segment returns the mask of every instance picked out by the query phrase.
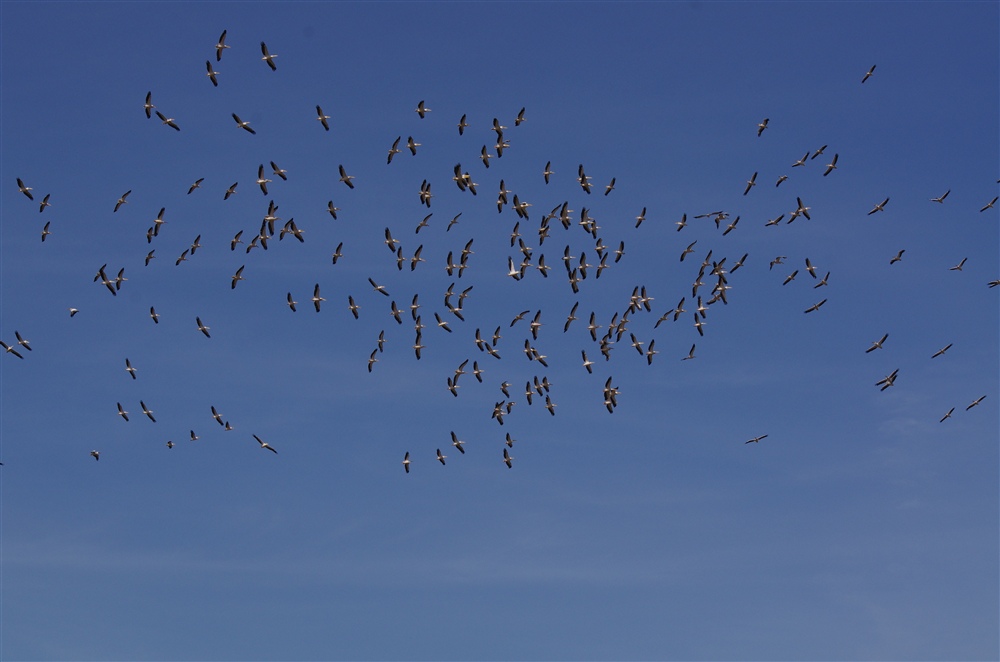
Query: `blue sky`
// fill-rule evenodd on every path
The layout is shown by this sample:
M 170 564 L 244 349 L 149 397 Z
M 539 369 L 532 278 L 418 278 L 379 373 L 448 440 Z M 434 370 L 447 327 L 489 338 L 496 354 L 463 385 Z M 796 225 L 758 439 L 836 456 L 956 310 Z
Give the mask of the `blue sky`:
M 998 647 L 998 303 L 1000 206 L 979 212 L 998 195 L 1000 112 L 997 3 L 3 3 L 1 7 L 0 338 L 25 356 L 0 355 L 1 656 L 8 659 L 996 659 Z M 586 328 L 591 311 L 603 326 L 627 310 L 634 286 L 646 286 L 652 312 L 634 312 L 606 362 Z M 578 225 L 585 207 L 610 253 L 608 270 L 569 287 L 562 251 L 597 267 L 595 240 Z M 727 300 L 707 306 L 703 337 L 695 330 L 692 285 L 710 249 L 701 298 L 712 298 L 712 260 L 729 270 Z M 272 200 L 305 233 L 245 252 Z M 506 276 L 515 222 L 535 264 L 544 253 L 549 277 L 530 266 L 521 281 Z M 565 201 L 573 221 L 538 243 L 541 218 Z M 383 242 L 387 226 L 409 259 L 420 245 L 425 262 L 401 270 Z M 495 205 L 501 180 L 529 206 L 527 220 Z M 548 378 L 555 416 L 524 394 L 532 378 Z M 524 357 L 536 311 L 547 368 Z M 496 142 L 495 117 L 511 147 L 484 167 L 479 150 Z M 114 297 L 93 277 L 102 265 L 128 278 Z M 443 268 L 472 238 L 474 252 L 461 279 Z M 472 286 L 458 320 L 441 300 L 452 282 L 456 293 Z M 416 293 L 424 328 L 419 362 L 408 305 Z M 475 329 L 490 339 L 499 325 L 498 360 L 476 349 Z M 455 163 L 479 185 L 476 197 L 454 185 Z M 142 112 L 146 92 L 179 132 Z M 422 144 L 385 161 L 396 136 Z M 629 334 L 658 351 L 650 364 L 632 348 Z M 490 415 L 500 401 L 516 403 L 501 427 Z M 606 379 L 619 389 L 614 414 L 604 408 Z M 469 358 L 455 398 L 445 382 Z M 165 224 L 150 244 L 145 234 L 162 207 Z M 581 164 L 596 188 L 589 196 L 576 181 Z M 224 28 L 230 47 L 216 63 L 214 45 Z M 386 344 L 369 374 L 368 361 L 382 330 Z M 654 326 L 684 296 L 686 313 Z M 431 208 L 418 202 L 423 180 L 432 184 Z M 260 41 L 275 55 L 276 72 L 261 61 Z M 255 184 L 261 163 L 270 181 L 266 197 Z M 325 299 L 318 315 L 309 301 L 316 283 Z M 787 223 L 800 198 L 810 216 Z M 317 103 L 330 118 L 329 133 L 315 120 Z M 339 181 L 339 165 L 355 178 L 353 191 Z M 289 172 L 287 182 L 269 173 L 272 160 Z M 213 406 L 234 429 L 226 432 L 210 415 Z M 390 316 L 391 300 L 405 311 L 400 326 Z M 198 235 L 202 248 L 175 266 Z M 218 88 L 206 78 L 205 60 L 218 72 Z M 727 212 L 721 227 L 699 214 Z M 514 466 L 502 462 L 508 432 Z M 892 389 L 875 384 L 898 369 Z M 575 302 L 579 320 L 561 329 Z

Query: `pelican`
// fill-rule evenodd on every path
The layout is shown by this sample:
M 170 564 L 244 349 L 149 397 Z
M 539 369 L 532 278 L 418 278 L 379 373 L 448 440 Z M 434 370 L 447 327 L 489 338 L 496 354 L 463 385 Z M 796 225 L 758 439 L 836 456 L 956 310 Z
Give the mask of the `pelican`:
M 421 100 L 415 110 L 421 119 L 425 118 L 426 113 L 431 112 L 431 109 L 425 107 L 424 100 Z
M 517 116 L 515 120 L 515 126 L 519 126 L 526 120 L 525 116 L 525 112 L 526 108 L 522 107 Z
M 470 126 L 466 121 L 466 114 L 463 114 L 458 124 L 458 130 L 460 135 L 464 135 L 464 129 Z
M 264 177 L 264 169 L 263 164 L 259 164 L 258 173 L 256 182 L 262 191 L 262 193 L 266 196 L 268 192 L 267 189 L 267 183 L 273 181 Z
M 99 461 L 100 453 L 100 452 L 96 450 L 91 450 L 90 455 L 97 461 Z
M 823 300 L 815 304 L 803 312 L 807 313 L 815 311 L 818 311 L 821 306 L 826 303 L 827 299 L 823 299 Z
M 196 316 L 196 321 L 198 330 L 202 332 L 206 337 L 211 338 L 208 332 L 211 328 L 203 324 L 199 317 Z
M 71 317 L 75 316 L 79 311 L 78 309 L 72 307 L 68 309 Z
M 235 289 L 237 282 L 246 279 L 241 275 L 246 265 L 243 265 L 238 269 L 232 277 L 231 289 Z
M 206 60 L 206 66 L 207 72 L 206 74 L 212 82 L 213 86 L 218 87 L 217 76 L 219 72 L 214 71 L 210 62 L 210 60 Z
M 316 105 L 317 119 L 321 124 L 326 131 L 329 131 L 330 129 L 328 121 L 331 117 L 329 115 L 325 115 L 319 105 Z
M 339 181 L 345 183 L 349 188 L 353 189 L 354 185 L 351 180 L 355 177 L 347 174 L 345 169 L 343 165 L 339 165 L 339 171 L 340 177 Z
M 901 261 L 903 253 L 905 252 L 905 249 L 900 249 L 897 253 L 890 261 L 890 265 L 894 264 L 897 262 Z
M 758 131 L 757 132 L 757 136 L 760 137 L 761 135 L 768 126 L 769 118 L 764 118 L 757 126 Z
M 763 440 L 763 439 L 768 437 L 768 434 L 764 434 L 753 438 L 745 442 L 745 444 L 754 443 L 759 443 L 759 441 Z
M 970 410 L 971 409 L 979 404 L 985 399 L 986 395 L 983 395 L 974 401 L 968 406 L 966 407 L 966 411 Z
M 115 206 L 113 212 L 117 212 L 123 204 L 127 204 L 127 197 L 131 194 L 131 190 L 126 191 L 117 201 Z
M 512 462 L 514 458 L 510 455 L 505 447 L 503 450 L 503 458 L 504 462 L 508 468 L 512 468 Z
M 797 161 L 793 163 L 791 167 L 797 167 L 804 166 L 809 158 L 811 154 L 807 151 L 805 155 Z
M 406 452 L 403 459 L 402 463 L 404 467 L 405 473 L 409 474 L 410 470 L 410 466 L 411 462 L 410 457 L 410 453 Z
M 224 195 L 224 200 L 228 200 L 231 196 L 235 194 L 237 191 L 238 182 L 235 182 L 227 189 Z
M 984 212 L 989 209 L 993 208 L 999 199 L 1000 201 L 1000 196 L 996 196 L 986 205 L 980 209 L 980 213 Z
M 931 358 L 935 358 L 942 355 L 949 349 L 952 347 L 953 343 L 949 343 L 949 344 L 939 350 L 933 354 Z
M 436 449 L 437 459 L 442 465 L 446 465 L 445 460 L 447 456 L 442 454 L 441 450 L 440 449 Z
M 202 183 L 204 180 L 204 178 L 199 178 L 189 187 L 188 194 L 190 194 L 196 189 L 200 188 Z
M 144 105 L 144 110 L 146 115 L 148 119 L 151 118 L 151 111 L 156 108 L 151 101 L 151 91 L 146 94 Z
M 276 450 L 268 444 L 262 440 L 256 435 L 252 435 L 259 444 L 262 449 L 266 449 L 271 451 L 276 454 L 278 454 Z
M 127 357 L 125 360 L 126 366 L 125 370 L 130 374 L 133 380 L 137 379 L 136 372 L 135 368 L 131 364 L 129 359 Z
M 876 66 L 877 65 L 872 65 L 872 66 L 864 76 L 861 82 L 864 83 L 872 76 L 875 70 Z
M 243 129 L 256 136 L 256 131 L 250 126 L 249 122 L 241 120 L 241 119 L 236 113 L 232 113 L 232 116 L 238 127 Z
M 839 155 L 835 153 L 831 163 L 827 164 L 825 172 L 824 171 L 823 176 L 826 176 L 835 169 L 837 168 L 837 162 Z
M 785 175 L 780 175 L 776 182 L 776 189 L 783 182 L 787 180 L 789 176 Z
M 272 71 L 276 71 L 276 66 L 273 59 L 279 55 L 275 54 L 270 54 L 266 45 L 262 40 L 261 45 L 261 50 L 263 55 L 262 60 L 266 62 Z
M 40 204 L 39 209 L 39 213 L 43 212 L 46 207 L 52 206 L 50 202 L 49 204 L 50 194 L 46 194 Z
M 746 187 L 743 195 L 745 196 L 748 194 L 752 187 L 756 185 L 756 180 L 758 172 L 755 171 L 750 179 L 746 183 Z
M 894 381 L 898 374 L 898 368 L 884 378 L 875 383 L 876 386 L 883 386 L 879 391 L 883 391 L 890 387 L 894 385 Z
M 44 242 L 46 237 L 52 233 L 49 229 L 51 222 L 51 220 L 44 225 L 41 235 L 41 241 Z
M 867 215 L 871 215 L 879 212 L 884 211 L 884 206 L 888 203 L 890 198 L 887 197 L 884 201 L 875 205 L 871 211 L 869 211 Z
M 156 313 L 155 308 L 151 306 L 150 309 L 150 315 L 154 322 L 158 324 L 158 321 L 159 315 L 160 314 Z M 71 309 L 71 316 L 76 313 L 72 313 L 73 309 Z
M 952 267 L 948 270 L 958 271 L 962 271 L 964 265 L 967 260 L 967 258 L 963 258 L 960 263 L 959 263 L 953 267 Z
M 129 421 L 128 412 L 124 410 L 124 409 L 119 401 L 117 404 L 118 411 L 118 415 L 120 416 L 127 422 Z
M 953 411 L 954 413 L 955 407 L 952 407 L 939 421 L 939 422 L 943 422 L 952 416 Z
M 180 131 L 180 127 L 176 124 L 174 118 L 169 118 L 164 115 L 159 111 L 157 109 L 156 113 L 157 117 L 161 120 L 162 124 L 169 126 L 177 131 Z M 148 114 L 148 108 L 147 111 Z
M 227 45 L 226 46 L 225 42 L 227 34 L 227 30 L 223 30 L 221 34 L 215 47 L 216 49 L 217 61 L 221 61 L 222 51 L 231 47 Z
M 311 300 L 317 313 L 320 312 L 320 306 L 321 302 L 326 300 L 320 296 L 320 287 L 317 282 L 314 287 L 314 291 Z
M 23 359 L 23 355 L 19 353 L 16 349 L 2 341 L 0 341 L 0 346 L 8 353 L 12 354 L 18 358 Z
M 146 406 L 142 400 L 140 400 L 140 405 L 142 409 L 142 413 L 146 415 L 151 421 L 155 423 L 156 421 L 152 414 L 154 413 Z
M 930 199 L 930 201 L 944 204 L 943 203 L 946 198 L 950 194 L 951 190 L 949 188 L 949 190 L 939 197 Z
M 283 181 L 287 181 L 287 170 L 279 168 L 274 161 L 270 161 L 270 165 L 274 174 L 280 177 Z
M 359 319 L 359 313 L 360 305 L 356 304 L 352 296 L 349 294 L 348 300 L 349 304 L 349 308 L 355 319 Z M 317 305 L 317 311 L 318 309 L 318 302 Z
M 374 363 L 378 361 L 376 354 L 380 351 L 376 348 L 377 349 L 373 350 L 368 360 L 368 364 L 367 368 L 369 373 L 372 373 Z
M 879 340 L 873 342 L 873 343 L 864 353 L 869 353 L 877 349 L 881 349 L 883 347 L 883 343 L 887 340 L 889 333 L 885 333 Z
M 221 425 L 219 426 L 224 426 L 225 424 L 221 416 L 215 407 L 211 406 L 212 417 Z

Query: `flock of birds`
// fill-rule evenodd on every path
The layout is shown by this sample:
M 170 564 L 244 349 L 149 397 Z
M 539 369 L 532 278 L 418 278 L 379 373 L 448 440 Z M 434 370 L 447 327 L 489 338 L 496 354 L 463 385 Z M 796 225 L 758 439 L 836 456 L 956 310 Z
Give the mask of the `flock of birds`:
M 585 206 L 577 214 L 568 201 L 560 201 L 545 214 L 533 212 L 530 203 L 499 180 L 496 204 L 499 213 L 513 213 L 505 275 L 518 282 L 534 274 L 545 279 L 561 274 L 568 282 L 568 291 L 577 295 L 587 279 L 597 279 L 625 257 L 625 241 L 605 242 L 598 221 Z M 644 285 L 636 285 L 609 318 L 600 319 L 597 311 L 582 313 L 577 299 L 560 325 L 567 334 L 574 322 L 584 325 L 591 344 L 579 350 L 583 370 L 592 375 L 598 353 L 605 363 L 619 345 L 635 351 L 650 367 L 659 353 L 655 338 L 641 340 L 629 326 L 635 316 L 653 314 L 653 329 L 685 320 L 700 337 L 704 336 L 709 313 L 715 306 L 727 304 L 732 287 L 730 280 L 748 262 L 748 252 L 734 261 L 708 250 L 697 266 L 689 291 L 682 291 L 675 305 L 654 312 L 653 298 Z M 509 320 L 501 320 L 492 332 L 478 328 L 470 333 L 464 330 L 464 305 L 475 286 L 460 288 L 456 284 L 471 266 L 475 237 L 447 254 L 444 269 L 455 280 L 443 294 L 443 308 L 433 312 L 433 322 L 424 323 L 419 292 L 400 301 L 372 276 L 367 279 L 376 301 L 388 302 L 388 318 L 397 325 L 412 324 L 412 351 L 418 361 L 424 348 L 424 330 L 432 326 L 442 333 L 471 337 L 484 362 L 501 359 L 501 335 L 523 330 L 523 351 L 528 361 L 547 369 L 547 356 L 540 350 L 539 335 L 544 325 L 542 310 L 523 310 Z M 271 200 L 257 230 L 239 229 L 230 241 L 230 251 L 268 250 L 268 242 L 288 236 L 305 243 L 304 230 L 291 218 L 279 226 L 278 205 Z M 575 224 L 592 247 L 578 254 L 567 243 L 551 266 L 540 249 L 559 227 L 568 232 Z M 397 270 L 415 271 L 426 260 L 422 243 L 411 253 L 404 253 L 403 242 L 386 226 L 383 241 Z M 487 175 L 493 158 L 499 159 L 510 146 L 512 132 L 495 117 L 491 126 L 495 143 L 477 150 L 483 176 Z M 554 417 L 557 413 L 550 380 L 545 375 L 526 381 L 522 397 L 529 407 L 536 402 Z M 458 398 L 461 378 L 469 375 L 482 385 L 486 370 L 478 358 L 463 360 L 445 380 L 447 391 Z M 521 399 L 506 379 L 499 384 L 500 399 L 492 406 L 491 418 L 501 427 Z M 291 173 L 273 161 L 257 165 L 255 186 L 267 197 L 274 178 L 287 181 Z M 692 215 L 692 220 L 713 224 L 723 237 L 734 231 L 741 220 L 723 209 Z M 125 268 L 109 271 L 107 263 L 99 267 L 93 280 L 116 297 L 126 282 Z M 609 196 L 617 186 L 613 177 L 604 186 L 595 183 L 580 163 L 575 179 L 583 194 Z M 809 258 L 782 279 L 787 286 L 804 270 L 817 290 L 829 285 L 830 271 L 822 275 Z M 471 173 L 457 163 L 450 175 L 459 192 L 476 197 L 480 187 Z M 770 227 L 811 219 L 811 207 L 796 197 L 796 208 L 765 222 Z M 387 165 L 406 150 L 414 157 L 422 145 L 411 136 L 393 138 L 387 154 Z M 166 128 L 182 131 L 177 119 L 161 112 L 149 91 L 141 108 L 149 120 L 155 115 Z M 609 376 L 601 389 L 603 407 L 613 414 L 621 391 Z M 0 343 L 6 353 L 21 360 L 34 348 L 17 330 L 15 344 Z M 375 370 L 387 341 L 385 329 L 381 330 L 367 359 L 367 372 Z M 166 207 L 161 208 L 146 232 L 147 244 L 153 245 L 165 224 Z M 176 267 L 192 258 L 202 246 L 200 234 L 174 261 Z M 802 168 L 825 154 L 826 144 L 790 164 L 790 169 Z M 499 459 L 512 468 L 514 438 L 507 432 Z M 327 300 L 317 282 L 307 302 L 319 314 Z M 430 179 L 420 185 L 419 204 L 429 210 L 434 196 Z M 362 299 L 345 292 L 347 307 L 354 319 L 359 319 Z M 276 55 L 261 41 L 261 61 L 277 73 Z M 873 384 L 883 392 L 896 384 L 898 368 Z M 216 64 L 230 47 L 224 30 L 215 46 Z M 355 179 L 341 163 L 338 183 L 355 190 Z M 221 74 L 210 59 L 206 61 L 206 75 L 216 88 Z M 256 130 L 236 113 L 231 113 L 236 128 L 256 136 Z M 550 160 L 537 173 L 547 186 L 556 173 Z M 234 429 L 213 404 L 211 418 L 227 432 Z M 316 120 L 324 131 L 330 131 L 330 117 L 316 104 Z M 821 175 L 825 178 L 838 169 L 839 153 L 831 155 Z M 413 110 L 422 121 L 429 117 L 433 110 L 422 99 Z M 210 340 L 210 328 L 197 314 L 192 327 Z M 128 205 L 131 188 L 114 201 L 113 214 Z M 890 336 L 887 332 L 863 351 L 870 353 L 882 349 Z M 18 191 L 34 203 L 33 188 L 17 178 Z M 231 275 L 231 290 L 245 280 L 243 264 Z M 769 271 L 786 264 L 787 256 L 767 257 Z M 451 431 L 450 446 L 463 455 L 465 442 Z M 819 297 L 803 313 L 819 313 L 828 298 Z M 415 229 L 414 236 L 429 227 L 433 212 L 426 213 Z M 884 213 L 891 198 L 875 203 L 867 215 Z M 342 241 L 330 253 L 333 266 L 345 255 Z M 681 263 L 696 252 L 697 239 L 679 253 Z M 139 378 L 130 358 L 124 357 L 124 368 L 133 381 Z M 744 197 L 759 183 L 757 171 L 745 182 Z M 52 206 L 50 193 L 37 202 L 40 214 Z M 461 137 L 471 125 L 463 114 L 456 125 Z M 295 313 L 299 303 L 289 290 L 284 303 Z M 141 414 L 155 423 L 154 412 L 140 399 Z M 523 107 L 511 123 L 517 128 L 528 120 Z M 278 454 L 277 450 L 254 433 L 259 448 Z M 340 209 L 329 199 L 325 210 L 335 220 Z M 141 259 L 146 267 L 157 257 L 155 246 Z M 205 178 L 199 178 L 186 190 L 189 196 L 201 188 Z M 687 213 L 675 223 L 677 233 L 689 226 Z M 634 219 L 636 230 L 647 220 L 645 207 Z M 697 346 L 695 341 L 680 361 L 694 360 Z M 129 411 L 117 401 L 117 415 L 128 423 Z M 410 472 L 412 461 L 408 450 L 401 461 L 406 474 Z M 758 138 L 770 127 L 767 117 L 756 126 Z M 43 243 L 52 233 L 51 222 L 46 222 L 40 235 Z M 447 457 L 438 446 L 432 457 L 444 466 Z M 225 201 L 237 193 L 238 181 L 223 192 Z M 461 211 L 446 224 L 446 233 L 461 221 Z M 761 443 L 769 434 L 757 434 L 744 443 Z M 979 212 L 993 209 L 999 198 L 994 196 Z M 159 315 L 153 305 L 148 312 L 153 323 L 159 323 Z M 951 343 L 931 355 L 932 360 L 945 355 Z M 930 200 L 943 205 L 951 190 Z M 903 249 L 888 261 L 891 266 L 903 259 Z M 965 409 L 970 410 L 982 402 L 986 395 L 974 399 Z M 873 65 L 860 81 L 864 83 L 876 73 Z M 780 187 L 789 177 L 782 173 L 773 186 Z M 964 258 L 951 269 L 960 272 L 966 262 Z M 539 248 L 530 248 L 528 236 L 534 236 Z M 955 410 L 953 406 L 939 421 L 948 420 Z M 1000 279 L 988 282 L 990 289 L 1000 284 Z M 99 461 L 99 449 L 89 454 Z M 200 438 L 192 428 L 190 440 Z M 80 311 L 70 307 L 71 318 Z

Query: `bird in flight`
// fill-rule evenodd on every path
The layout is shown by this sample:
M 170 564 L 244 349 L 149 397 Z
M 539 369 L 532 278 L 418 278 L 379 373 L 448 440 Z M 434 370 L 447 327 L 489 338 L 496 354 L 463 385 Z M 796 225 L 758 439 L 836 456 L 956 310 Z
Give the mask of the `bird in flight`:
M 238 127 L 239 127 L 256 136 L 256 131 L 250 126 L 249 122 L 241 120 L 241 119 L 236 113 L 232 113 L 232 116 Z
M 757 126 L 758 131 L 757 132 L 757 136 L 760 137 L 761 135 L 768 126 L 769 118 L 764 118 Z
M 209 78 L 213 85 L 213 86 L 218 87 L 218 83 L 217 76 L 219 72 L 214 71 L 212 66 L 210 60 L 206 60 L 206 66 L 207 72 L 206 74 Z
M 164 115 L 157 109 L 156 114 L 163 124 L 169 126 L 177 131 L 180 131 L 180 127 L 178 126 L 173 118 L 169 118 Z
M 421 119 L 425 118 L 427 112 L 431 112 L 431 109 L 425 107 L 425 103 L 424 100 L 421 100 L 415 110 Z
M 953 343 L 950 343 L 945 346 L 933 354 L 931 358 L 936 358 L 944 354 L 952 347 Z
M 885 205 L 890 201 L 888 197 L 880 203 L 876 204 L 871 211 L 869 211 L 867 215 L 871 215 L 884 210 Z
M 277 455 L 277 451 L 271 446 L 262 440 L 255 434 L 251 436 L 253 436 L 255 440 L 259 443 L 261 448 L 264 449 L 269 450 Z
M 930 199 L 930 201 L 944 204 L 943 203 L 946 198 L 950 194 L 951 190 L 949 188 L 949 190 L 939 197 Z
M 326 131 L 329 131 L 330 129 L 328 121 L 330 118 L 330 116 L 324 114 L 321 107 L 318 105 L 316 105 L 317 119 L 321 124 Z
M 265 42 L 262 41 L 260 45 L 263 57 L 261 59 L 266 62 L 272 71 L 276 71 L 276 66 L 274 62 L 274 58 L 278 56 L 277 54 L 270 54 Z
M 32 188 L 25 185 L 23 181 L 19 178 L 17 178 L 17 183 L 19 191 L 29 198 L 29 200 L 34 200 L 33 196 L 31 193 Z
M 874 73 L 876 66 L 877 65 L 872 65 L 870 69 L 865 74 L 861 82 L 862 84 L 866 82 Z
M 200 319 L 201 318 L 196 316 L 196 321 L 198 330 L 202 332 L 205 336 L 209 338 L 211 337 L 209 333 L 210 327 L 206 326 Z
M 0 341 L 0 346 L 4 349 L 6 353 L 9 353 L 23 360 L 23 355 L 18 352 L 15 348 L 9 345 L 2 341 Z
M 226 46 L 225 42 L 227 34 L 227 30 L 223 30 L 219 38 L 215 47 L 216 49 L 217 62 L 221 60 L 223 50 L 231 47 L 227 45 Z
M 758 436 L 746 441 L 745 444 L 754 443 L 759 443 L 759 441 L 763 440 L 763 439 L 768 437 L 768 434 L 766 434 Z
M 823 176 L 826 176 L 835 169 L 837 168 L 837 162 L 840 155 L 835 153 L 831 163 L 828 164 L 824 173 L 823 172 Z
M 883 343 L 887 340 L 889 333 L 885 333 L 880 340 L 874 341 L 872 345 L 864 353 L 869 353 L 877 349 L 881 349 L 883 347 Z
M 354 189 L 354 185 L 351 180 L 355 177 L 348 175 L 343 165 L 339 165 L 339 171 L 340 177 L 339 181 L 345 183 L 349 188 Z

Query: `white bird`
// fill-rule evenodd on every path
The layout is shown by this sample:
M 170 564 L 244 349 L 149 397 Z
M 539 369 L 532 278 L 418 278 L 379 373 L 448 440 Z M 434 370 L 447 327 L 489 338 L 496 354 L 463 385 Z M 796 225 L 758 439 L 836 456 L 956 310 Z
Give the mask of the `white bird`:
M 276 450 L 268 444 L 262 440 L 256 435 L 252 435 L 259 444 L 262 449 L 266 449 L 276 454 L 278 454 Z
M 431 112 L 431 109 L 427 108 L 425 104 L 424 100 L 421 100 L 415 110 L 421 119 L 425 118 L 426 113 Z
M 272 71 L 276 71 L 276 66 L 273 59 L 279 55 L 275 54 L 270 54 L 265 42 L 262 41 L 260 45 L 261 49 L 263 55 L 262 60 L 266 62 Z

